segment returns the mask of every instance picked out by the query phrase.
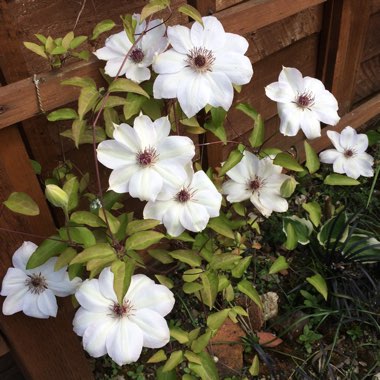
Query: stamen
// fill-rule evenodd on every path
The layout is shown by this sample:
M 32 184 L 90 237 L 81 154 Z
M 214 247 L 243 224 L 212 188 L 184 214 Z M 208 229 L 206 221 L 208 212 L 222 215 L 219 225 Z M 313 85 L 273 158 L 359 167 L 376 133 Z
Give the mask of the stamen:
M 28 287 L 30 292 L 34 294 L 40 294 L 42 293 L 48 288 L 47 285 L 46 279 L 39 273 L 40 274 L 36 274 L 28 275 L 29 278 L 25 281 L 26 286 Z
M 130 53 L 129 58 L 135 63 L 141 63 L 144 58 L 144 53 L 140 48 L 136 48 Z
M 297 105 L 299 107 L 303 109 L 311 107 L 314 103 L 315 97 L 312 92 L 311 92 L 306 91 L 301 94 L 298 94 L 295 102 Z
M 203 47 L 196 47 L 191 49 L 187 56 L 188 57 L 186 61 L 193 70 L 197 72 L 201 72 L 212 71 L 212 64 L 214 63 L 215 59 L 212 51 L 207 49 Z
M 137 163 L 142 167 L 151 166 L 155 164 L 158 158 L 158 155 L 155 149 L 151 147 L 149 147 L 144 149 L 144 151 L 139 151 L 136 156 Z
M 246 190 L 252 190 L 252 192 L 254 192 L 258 190 L 263 186 L 264 182 L 262 179 L 256 176 L 253 180 L 249 181 L 248 185 L 248 189 Z
M 174 198 L 177 202 L 183 203 L 187 202 L 191 199 L 192 199 L 196 191 L 191 191 L 191 189 L 190 188 L 186 188 L 184 187 L 178 192 Z
M 111 312 L 111 316 L 112 316 L 115 318 L 122 318 L 122 317 L 131 315 L 134 309 L 132 303 L 131 305 L 130 301 L 126 301 L 121 305 L 118 303 L 114 303 L 110 308 Z
M 350 148 L 346 149 L 344 152 L 344 156 L 347 158 L 351 158 L 356 155 L 356 153 L 354 149 Z

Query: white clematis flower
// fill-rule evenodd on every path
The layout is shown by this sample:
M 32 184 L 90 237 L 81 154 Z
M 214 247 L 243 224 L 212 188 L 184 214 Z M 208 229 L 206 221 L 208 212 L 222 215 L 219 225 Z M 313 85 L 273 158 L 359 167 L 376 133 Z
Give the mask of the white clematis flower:
M 52 258 L 42 265 L 36 268 L 28 270 L 26 268 L 27 263 L 33 252 L 37 249 L 37 245 L 31 242 L 26 241 L 17 249 L 12 258 L 13 268 L 9 268 L 3 280 L 1 292 L 1 296 L 6 296 L 2 310 L 4 315 L 11 315 L 21 311 L 25 314 L 32 317 L 45 319 L 50 317 L 48 316 L 56 317 L 58 308 L 56 298 L 56 296 L 63 297 L 73 294 L 81 281 L 78 277 L 70 281 L 66 267 L 54 272 L 54 266 L 58 258 Z
M 267 96 L 272 100 L 277 102 L 278 113 L 281 120 L 280 131 L 284 136 L 295 136 L 301 128 L 308 139 L 313 139 L 321 136 L 321 132 L 320 122 L 332 125 L 336 125 L 340 118 L 337 113 L 338 108 L 338 104 L 334 96 L 326 89 L 321 81 L 311 77 L 303 77 L 299 70 L 292 68 L 283 67 L 279 77 L 279 81 L 266 86 L 265 91 Z
M 133 275 L 128 291 L 123 300 L 123 304 L 119 304 L 113 288 L 114 276 L 109 267 L 102 270 L 98 279 L 86 280 L 76 293 L 76 298 L 81 306 L 76 313 L 73 322 L 74 330 L 78 335 L 83 337 L 82 341 L 84 349 L 93 357 L 99 357 L 108 354 L 117 364 L 122 365 L 137 361 L 142 351 L 142 347 L 155 348 L 160 348 L 169 342 L 170 334 L 167 323 L 164 318 L 172 309 L 175 302 L 172 292 L 163 285 L 158 285 L 146 276 L 141 274 Z
M 251 153 L 245 150 L 243 159 L 234 167 L 225 173 L 231 178 L 223 184 L 223 191 L 227 196 L 227 200 L 233 203 L 243 201 L 249 199 L 263 216 L 269 217 L 273 211 L 280 212 L 285 212 L 288 208 L 288 203 L 281 195 L 280 190 L 281 186 L 290 176 L 281 173 L 283 167 L 273 164 L 271 158 L 267 157 L 261 160 Z
M 97 149 L 97 159 L 105 166 L 113 170 L 109 179 L 110 189 L 118 193 L 129 192 L 131 196 L 144 200 L 154 200 L 165 185 L 177 183 L 177 180 L 188 178 L 184 166 L 190 162 L 195 153 L 195 146 L 190 138 L 182 136 L 169 136 L 170 130 L 170 123 L 167 117 L 160 118 L 153 122 L 149 117 L 142 114 L 134 119 L 134 129 L 127 124 L 115 125 L 114 140 L 107 140 L 100 143 Z
M 151 20 L 147 29 L 151 29 L 144 35 L 131 52 L 119 75 L 124 75 L 135 82 L 140 83 L 151 78 L 151 73 L 148 68 L 153 62 L 156 55 L 163 52 L 168 47 L 168 39 L 164 36 L 166 28 L 162 20 Z M 98 59 L 107 61 L 105 68 L 105 73 L 112 77 L 116 76 L 124 60 L 126 55 L 131 48 L 132 44 L 124 30 L 108 37 L 103 48 L 99 49 L 94 53 Z M 139 23 L 140 17 L 139 13 L 132 16 L 138 22 L 135 30 L 136 38 L 145 30 L 146 24 L 145 19 L 141 24 Z
M 246 39 L 238 35 L 225 32 L 221 23 L 214 16 L 202 17 L 204 27 L 196 21 L 190 29 L 179 25 L 167 28 L 168 38 L 172 48 L 158 56 L 153 64 L 153 70 L 159 74 L 155 81 L 153 90 L 155 98 L 177 98 L 183 111 L 189 118 L 193 116 L 208 104 L 214 107 L 223 107 L 226 111 L 230 108 L 233 98 L 233 88 L 232 84 L 241 85 L 248 83 L 251 79 L 253 72 L 250 60 L 244 55 L 249 47 Z
M 349 126 L 347 126 L 342 130 L 341 134 L 330 130 L 326 132 L 328 136 L 335 148 L 326 150 L 320 153 L 319 157 L 321 162 L 329 164 L 333 164 L 333 171 L 336 173 L 345 174 L 350 177 L 356 179 L 360 176 L 371 177 L 375 174 L 372 167 L 374 163 L 373 157 L 365 152 L 368 147 L 368 138 L 366 134 L 357 134 L 356 130 Z
M 173 236 L 179 236 L 185 229 L 195 232 L 200 232 L 205 228 L 210 218 L 218 216 L 220 210 L 222 197 L 206 174 L 202 171 L 199 171 L 194 174 L 190 172 L 189 178 L 173 188 L 168 187 L 159 194 L 155 202 L 149 201 L 143 210 L 144 218 L 160 220 L 166 228 L 168 233 Z

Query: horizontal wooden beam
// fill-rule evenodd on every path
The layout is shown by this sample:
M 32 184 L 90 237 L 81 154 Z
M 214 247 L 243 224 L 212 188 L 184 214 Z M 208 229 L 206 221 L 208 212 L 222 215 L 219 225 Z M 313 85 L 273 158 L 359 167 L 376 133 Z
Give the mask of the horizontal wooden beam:
M 326 0 L 284 0 L 251 0 L 214 14 L 222 21 L 226 31 L 241 34 L 246 34 L 281 20 L 315 5 L 322 3 Z M 86 76 L 91 77 L 98 83 L 102 83 L 102 78 L 98 70 L 103 64 L 94 58 L 87 62 L 80 62 L 64 67 L 60 70 L 40 74 L 35 77 L 39 82 L 40 100 L 43 110 L 47 112 L 76 100 L 79 92 L 77 88 L 70 86 L 61 86 L 60 81 L 76 76 Z M 41 113 L 41 109 L 37 95 L 37 90 L 33 76 L 0 88 L 0 129 L 28 119 Z

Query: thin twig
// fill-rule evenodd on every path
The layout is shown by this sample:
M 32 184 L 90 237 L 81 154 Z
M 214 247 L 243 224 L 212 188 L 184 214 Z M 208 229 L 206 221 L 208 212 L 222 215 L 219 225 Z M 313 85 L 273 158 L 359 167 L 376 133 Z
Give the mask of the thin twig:
M 86 4 L 86 1 L 88 0 L 83 0 L 81 8 L 77 16 L 73 29 L 73 31 L 75 30 L 79 21 Z

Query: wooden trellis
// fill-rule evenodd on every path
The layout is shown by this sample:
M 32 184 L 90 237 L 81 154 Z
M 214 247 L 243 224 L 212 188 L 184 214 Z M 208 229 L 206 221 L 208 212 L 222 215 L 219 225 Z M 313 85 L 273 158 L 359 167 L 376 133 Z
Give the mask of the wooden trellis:
M 189 0 L 190 4 L 197 7 L 203 15 L 213 14 L 221 20 L 226 31 L 244 35 L 250 42 L 249 56 L 254 66 L 255 73 L 251 84 L 247 85 L 237 97 L 237 101 L 248 102 L 261 112 L 266 122 L 267 145 L 287 149 L 294 145 L 302 156 L 303 135 L 288 139 L 278 133 L 278 121 L 275 104 L 264 96 L 264 86 L 276 80 L 282 65 L 299 68 L 304 75 L 318 76 L 339 100 L 341 120 L 335 130 L 340 130 L 347 125 L 357 128 L 380 114 L 380 38 L 378 31 L 380 20 L 380 0 L 251 0 L 242 2 L 238 0 Z M 94 0 L 88 3 L 65 0 L 26 0 L 22 2 L 9 2 L 2 0 L 0 4 L 0 82 L 0 201 L 5 200 L 12 191 L 25 191 L 38 202 L 41 212 L 40 216 L 32 218 L 16 216 L 4 208 L 0 209 L 0 227 L 48 237 L 55 229 L 55 224 L 38 181 L 29 163 L 29 157 L 39 160 L 46 174 L 60 157 L 61 151 L 57 146 L 59 130 L 41 115 L 34 79 L 39 79 L 40 98 L 45 112 L 61 107 L 77 99 L 78 90 L 70 86 L 60 86 L 61 80 L 75 76 L 91 76 L 99 84 L 103 82 L 98 69 L 102 64 L 93 60 L 68 64 L 58 71 L 48 71 L 42 60 L 23 48 L 22 41 L 31 41 L 34 33 L 50 33 L 57 37 L 71 30 L 82 7 L 81 18 L 75 31 L 76 35 L 87 34 L 95 23 L 107 18 L 118 20 L 119 14 L 139 11 L 146 1 Z M 92 379 L 92 374 L 77 338 L 71 328 L 73 310 L 69 301 L 62 303 L 58 318 L 44 321 L 27 318 L 20 314 L 6 317 L 0 314 L 1 331 L 16 361 L 27 378 L 39 380 Z M 10 264 L 12 253 L 27 237 L 0 230 L 0 277 L 2 278 Z M 241 113 L 232 111 L 227 130 L 230 139 L 246 141 L 251 126 Z M 207 151 L 210 165 L 217 165 L 227 155 L 229 147 L 221 148 L 211 145 Z M 67 157 L 91 167 L 91 159 L 85 159 L 86 150 L 77 152 L 70 143 L 64 145 Z M 329 145 L 324 129 L 322 138 L 310 142 L 318 152 Z M 170 23 L 187 23 L 186 18 L 176 16 Z M 172 1 L 174 10 L 185 1 Z M 38 239 L 30 238 L 38 243 Z

